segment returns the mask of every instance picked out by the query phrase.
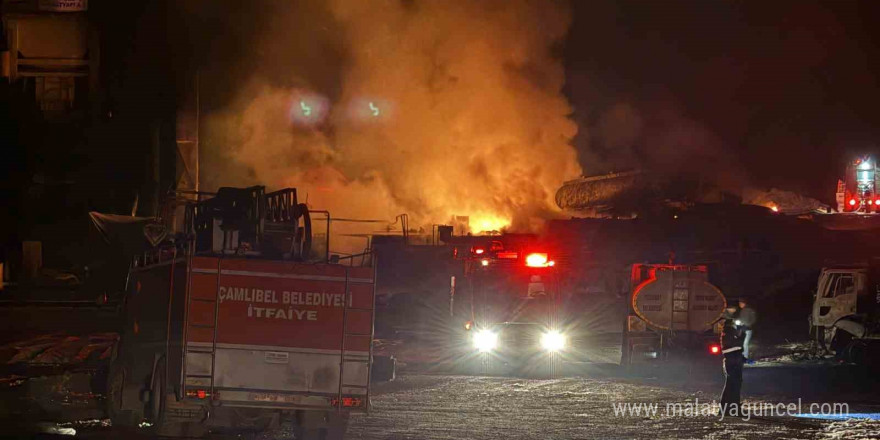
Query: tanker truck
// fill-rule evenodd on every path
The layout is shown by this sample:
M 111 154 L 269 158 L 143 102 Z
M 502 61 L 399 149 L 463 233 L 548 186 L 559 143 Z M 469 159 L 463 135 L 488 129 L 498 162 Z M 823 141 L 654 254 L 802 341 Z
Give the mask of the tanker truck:
M 720 320 L 726 307 L 726 299 L 720 290 L 708 282 L 708 269 L 706 265 L 633 264 L 631 273 L 629 308 L 623 331 L 621 365 L 629 365 L 659 360 L 665 360 L 682 355 L 719 355 L 720 347 L 717 343 L 720 330 Z

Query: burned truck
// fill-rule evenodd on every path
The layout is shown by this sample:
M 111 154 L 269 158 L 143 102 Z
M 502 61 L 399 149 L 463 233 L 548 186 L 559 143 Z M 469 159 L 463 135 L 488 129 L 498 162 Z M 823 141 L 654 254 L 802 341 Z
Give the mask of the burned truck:
M 114 425 L 151 425 L 158 435 L 197 436 L 210 429 L 229 428 L 263 430 L 284 420 L 294 421 L 298 438 L 342 438 L 350 412 L 369 410 L 374 312 L 375 273 L 370 258 L 361 259 L 368 264 L 356 266 L 330 262 L 312 252 L 309 209 L 297 201 L 295 188 L 266 193 L 264 187 L 224 188 L 204 200 L 187 204 L 183 232 L 133 261 L 124 298 L 124 327 L 113 351 L 109 375 L 107 408 Z
M 809 319 L 811 336 L 822 349 L 843 359 L 858 363 L 875 362 L 880 354 L 880 267 L 874 264 L 830 266 L 822 269 L 815 294 L 811 313 Z

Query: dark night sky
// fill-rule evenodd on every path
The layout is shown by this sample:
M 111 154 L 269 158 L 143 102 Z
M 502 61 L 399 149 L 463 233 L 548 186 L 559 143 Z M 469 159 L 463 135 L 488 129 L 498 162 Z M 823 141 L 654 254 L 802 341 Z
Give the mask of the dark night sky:
M 587 173 L 632 167 L 633 160 L 663 169 L 680 162 L 705 163 L 710 175 L 736 176 L 738 181 L 799 191 L 832 203 L 836 182 L 845 162 L 855 155 L 880 152 L 880 90 L 878 86 L 880 31 L 875 30 L 880 14 L 880 2 L 870 0 L 829 2 L 797 1 L 697 1 L 573 1 L 574 20 L 566 47 L 568 90 L 580 128 L 577 144 Z M 714 157 L 696 161 L 688 152 L 697 150 Z

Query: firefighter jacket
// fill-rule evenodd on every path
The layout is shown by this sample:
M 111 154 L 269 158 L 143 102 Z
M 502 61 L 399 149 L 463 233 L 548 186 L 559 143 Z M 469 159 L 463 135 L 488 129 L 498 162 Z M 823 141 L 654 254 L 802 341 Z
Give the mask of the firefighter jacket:
M 721 336 L 721 343 L 722 353 L 725 355 L 741 354 L 742 352 L 745 333 L 743 328 L 734 326 L 732 320 L 726 320 Z

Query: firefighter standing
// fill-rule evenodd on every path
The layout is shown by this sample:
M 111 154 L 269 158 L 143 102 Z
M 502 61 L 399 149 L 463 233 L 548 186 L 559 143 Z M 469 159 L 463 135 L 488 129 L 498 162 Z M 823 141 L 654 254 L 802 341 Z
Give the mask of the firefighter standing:
M 742 379 L 744 360 L 743 352 L 744 330 L 736 326 L 733 319 L 725 319 L 724 326 L 721 337 L 721 345 L 723 357 L 723 369 L 725 376 L 725 382 L 723 391 L 721 397 L 721 409 L 724 416 L 738 416 L 740 412 Z

